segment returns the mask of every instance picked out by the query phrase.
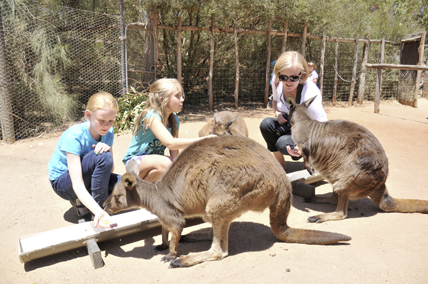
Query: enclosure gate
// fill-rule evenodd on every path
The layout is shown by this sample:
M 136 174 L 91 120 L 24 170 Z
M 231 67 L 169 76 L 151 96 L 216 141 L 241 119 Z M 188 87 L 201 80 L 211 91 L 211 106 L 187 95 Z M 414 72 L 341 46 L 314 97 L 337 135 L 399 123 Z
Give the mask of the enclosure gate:
M 425 32 L 421 33 L 409 34 L 405 38 L 401 40 L 400 57 L 400 64 L 405 65 L 420 65 L 423 60 L 423 56 L 425 37 Z M 421 71 L 413 70 L 399 70 L 399 81 L 397 99 L 400 103 L 411 106 L 416 107 L 417 94 L 416 93 L 418 89 L 419 81 L 421 75 Z

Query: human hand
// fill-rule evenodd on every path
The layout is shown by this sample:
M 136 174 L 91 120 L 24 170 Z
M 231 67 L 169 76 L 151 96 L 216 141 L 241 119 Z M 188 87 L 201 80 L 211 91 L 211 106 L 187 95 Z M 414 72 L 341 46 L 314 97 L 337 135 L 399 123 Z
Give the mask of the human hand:
M 94 224 L 95 229 L 98 225 L 103 228 L 111 228 L 110 224 L 112 224 L 112 219 L 110 215 L 106 212 L 103 210 L 94 215 L 94 221 L 93 219 L 95 226 Z
M 283 116 L 284 113 L 280 112 L 277 112 L 277 119 L 280 125 L 281 124 L 285 124 L 287 121 Z
M 301 155 L 301 153 L 297 146 L 296 145 L 294 149 L 290 149 L 292 148 L 288 145 L 287 147 L 287 151 L 291 156 L 300 157 Z
M 111 147 L 108 145 L 104 143 L 100 142 L 95 145 L 92 145 L 92 146 L 94 149 L 94 151 L 96 155 L 101 154 L 103 154 L 105 152 L 110 151 Z

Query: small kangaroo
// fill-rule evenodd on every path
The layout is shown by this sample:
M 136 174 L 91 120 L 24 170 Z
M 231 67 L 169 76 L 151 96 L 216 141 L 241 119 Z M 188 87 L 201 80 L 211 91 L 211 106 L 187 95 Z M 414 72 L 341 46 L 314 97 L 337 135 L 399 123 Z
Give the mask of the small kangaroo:
M 238 136 L 224 136 L 203 139 L 190 145 L 179 154 L 169 169 L 160 180 L 154 183 L 146 182 L 138 177 L 137 163 L 129 162 L 126 168 L 126 172 L 103 205 L 108 214 L 131 208 L 144 208 L 158 216 L 162 226 L 162 247 L 168 248 L 168 232 L 172 233 L 168 254 L 162 259 L 170 262 L 171 267 L 187 267 L 210 260 L 222 259 L 228 255 L 228 233 L 231 222 L 246 211 L 262 211 L 269 206 L 271 229 L 276 237 L 285 242 L 311 244 L 331 244 L 352 239 L 348 236 L 336 233 L 291 228 L 286 224 L 291 204 L 291 185 L 281 166 L 267 149 L 250 138 Z M 200 217 L 212 224 L 213 236 L 212 246 L 208 251 L 177 257 L 177 248 L 185 222 L 185 218 Z
M 244 120 L 241 116 L 230 111 L 223 111 L 219 112 L 216 112 L 213 117 L 207 123 L 207 124 L 202 127 L 198 133 L 199 137 L 207 136 L 211 134 L 214 134 L 218 136 L 228 135 L 241 136 L 248 137 L 248 130 L 246 124 Z
M 323 222 L 331 220 L 339 220 L 347 217 L 348 201 L 368 197 L 382 210 L 388 212 L 411 212 L 428 213 L 428 200 L 395 199 L 389 195 L 385 184 L 388 174 L 388 159 L 382 146 L 375 136 L 365 128 L 353 122 L 342 120 L 333 120 L 325 122 L 318 122 L 310 117 L 308 108 L 315 98 L 310 99 L 301 104 L 297 105 L 292 97 L 287 97 L 286 100 L 291 107 L 289 117 L 292 128 L 292 137 L 304 157 L 305 165 L 309 165 L 314 170 L 321 174 L 333 187 L 333 193 L 331 198 L 315 198 L 314 202 L 332 202 L 337 203 L 336 211 L 309 217 L 309 222 Z

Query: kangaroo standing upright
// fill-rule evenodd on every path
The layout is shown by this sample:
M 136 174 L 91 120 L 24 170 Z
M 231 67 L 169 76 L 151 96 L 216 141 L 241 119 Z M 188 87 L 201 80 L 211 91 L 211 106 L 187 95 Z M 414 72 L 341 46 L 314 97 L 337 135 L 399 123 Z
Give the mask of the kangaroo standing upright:
M 343 219 L 347 217 L 348 201 L 363 198 L 368 196 L 381 210 L 389 212 L 411 212 L 428 213 L 428 200 L 395 199 L 389 195 L 385 184 L 388 174 L 388 160 L 381 144 L 372 133 L 365 128 L 353 122 L 342 120 L 336 120 L 321 122 L 311 119 L 308 109 L 314 98 L 310 99 L 299 105 L 296 104 L 293 98 L 287 96 L 286 100 L 291 107 L 289 117 L 292 128 L 292 137 L 304 157 L 305 163 L 324 177 L 333 186 L 333 195 L 331 200 L 337 202 L 337 207 L 335 212 L 328 213 L 310 217 L 309 222 L 320 222 Z M 322 198 L 315 198 L 315 201 L 329 201 Z
M 126 166 L 127 171 L 116 185 L 112 193 L 104 203 L 105 210 L 109 213 L 115 213 L 124 209 L 142 207 L 157 215 L 162 225 L 162 242 L 164 247 L 168 247 L 168 231 L 172 233 L 168 254 L 163 259 L 171 262 L 171 266 L 176 267 L 191 266 L 209 260 L 221 259 L 228 255 L 228 233 L 231 222 L 246 211 L 262 211 L 269 206 L 270 212 L 270 226 L 276 237 L 285 242 L 312 244 L 330 244 L 352 239 L 345 235 L 319 231 L 290 228 L 286 223 L 291 204 L 291 185 L 281 166 L 266 148 L 249 138 L 238 136 L 223 136 L 203 139 L 190 145 L 180 153 L 169 169 L 158 182 L 150 183 L 138 178 L 138 166 L 132 161 Z M 177 258 L 177 248 L 185 222 L 185 218 L 199 216 L 213 225 L 213 241 L 210 250 Z

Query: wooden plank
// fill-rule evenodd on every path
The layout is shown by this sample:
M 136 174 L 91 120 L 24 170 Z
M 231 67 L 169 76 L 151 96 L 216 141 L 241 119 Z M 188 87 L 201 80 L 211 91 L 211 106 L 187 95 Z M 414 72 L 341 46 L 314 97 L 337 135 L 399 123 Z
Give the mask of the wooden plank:
M 368 68 L 383 69 L 390 69 L 409 70 L 423 70 L 428 71 L 428 66 L 418 65 L 410 65 L 392 64 L 366 64 L 367 69 Z
M 22 263 L 35 259 L 55 254 L 77 248 L 85 246 L 87 241 L 94 238 L 98 241 L 102 241 L 115 238 L 140 231 L 156 227 L 161 225 L 157 217 L 146 210 L 142 209 L 111 216 L 114 223 L 118 226 L 112 229 L 107 229 L 99 227 L 95 228 L 93 221 L 76 224 L 57 229 L 29 235 L 19 238 L 18 242 L 19 248 L 19 258 Z
M 374 104 L 374 113 L 379 113 L 380 109 L 380 105 L 381 89 L 382 73 L 382 69 L 377 69 L 377 73 L 376 88 Z

